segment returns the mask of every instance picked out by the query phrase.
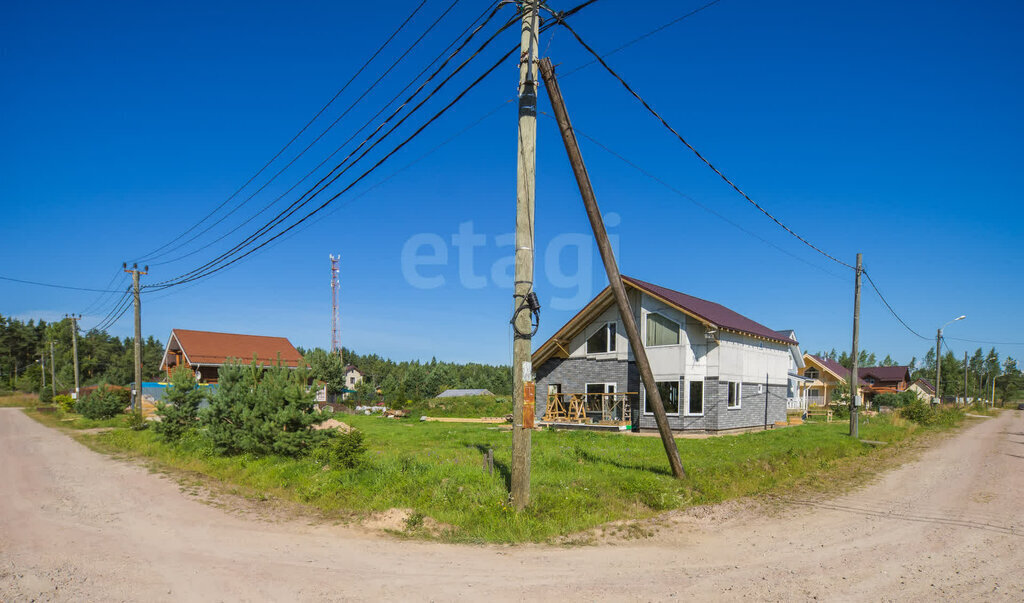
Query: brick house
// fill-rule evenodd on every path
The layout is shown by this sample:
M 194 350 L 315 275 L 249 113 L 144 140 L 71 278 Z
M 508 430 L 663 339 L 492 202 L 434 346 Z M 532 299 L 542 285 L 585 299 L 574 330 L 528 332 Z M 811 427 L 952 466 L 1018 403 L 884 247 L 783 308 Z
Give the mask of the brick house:
M 785 420 L 792 348 L 797 342 L 788 335 L 769 328 L 719 304 L 626 276 L 622 277 L 672 430 L 722 431 L 769 425 Z M 571 417 L 574 404 L 592 421 L 628 421 L 634 429 L 656 429 L 655 419 L 646 401 L 646 396 L 610 287 L 606 288 L 532 354 L 532 362 L 537 390 L 537 417 L 556 421 L 566 407 Z
M 173 329 L 167 341 L 160 368 L 165 371 L 169 380 L 172 372 L 176 367 L 184 365 L 194 372 L 199 383 L 217 383 L 220 367 L 230 361 L 246 364 L 253 362 L 267 366 L 275 365 L 279 362 L 284 366 L 294 369 L 304 363 L 303 358 L 287 338 L 178 329 Z

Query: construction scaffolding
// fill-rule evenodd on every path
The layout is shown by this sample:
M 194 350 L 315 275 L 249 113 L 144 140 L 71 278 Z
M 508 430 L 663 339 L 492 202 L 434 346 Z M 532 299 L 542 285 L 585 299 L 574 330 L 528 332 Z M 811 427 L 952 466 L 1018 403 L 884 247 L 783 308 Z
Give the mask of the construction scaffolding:
M 600 413 L 600 417 L 596 422 L 600 424 L 613 425 L 629 425 L 632 420 L 632 401 L 638 394 L 634 392 L 624 392 L 620 393 L 548 393 L 547 403 L 542 421 L 554 423 L 578 423 L 583 424 L 595 422 L 593 415 Z

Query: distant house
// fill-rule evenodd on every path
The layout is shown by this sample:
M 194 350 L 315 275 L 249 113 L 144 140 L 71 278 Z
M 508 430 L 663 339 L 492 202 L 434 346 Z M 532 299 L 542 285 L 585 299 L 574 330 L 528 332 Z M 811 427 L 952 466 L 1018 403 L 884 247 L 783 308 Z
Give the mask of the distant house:
M 201 383 L 214 383 L 218 382 L 219 368 L 230 361 L 247 364 L 253 362 L 268 366 L 280 364 L 293 370 L 304 363 L 303 357 L 286 338 L 265 336 L 179 329 L 173 329 L 168 338 L 160 368 L 165 371 L 169 379 L 173 370 L 179 366 L 186 366 L 195 373 L 197 381 Z
M 486 389 L 449 389 L 444 391 L 437 396 L 439 398 L 455 397 L 474 396 L 494 396 L 493 393 Z
M 804 354 L 805 367 L 801 373 L 805 380 L 801 383 L 808 406 L 829 406 L 838 403 L 836 391 L 841 383 L 849 384 L 850 370 L 833 360 L 811 354 Z M 870 388 L 869 383 L 860 378 L 859 383 L 861 396 L 865 394 Z
M 792 348 L 798 341 L 719 304 L 626 276 L 622 279 L 672 430 L 720 431 L 769 425 L 785 420 Z M 583 420 L 582 411 L 590 421 L 630 423 L 635 430 L 653 429 L 657 426 L 610 287 L 605 288 L 531 355 L 536 377 L 536 417 L 555 422 Z
M 910 371 L 908 366 L 877 366 L 858 369 L 859 376 L 870 385 L 870 395 L 882 393 L 898 393 L 906 390 L 910 384 Z
M 806 367 L 794 330 L 782 330 L 778 333 L 793 342 L 790 346 L 790 365 L 787 374 L 787 410 L 807 410 L 807 402 L 802 385 L 810 380 L 801 374 Z
M 926 400 L 931 400 L 935 395 L 935 386 L 927 379 L 923 378 L 919 378 L 909 385 L 906 389 L 915 393 L 919 399 Z
M 343 394 L 343 399 L 349 398 L 355 391 L 358 384 L 363 381 L 364 375 L 356 366 L 350 364 L 345 367 L 344 380 L 344 387 L 346 391 Z

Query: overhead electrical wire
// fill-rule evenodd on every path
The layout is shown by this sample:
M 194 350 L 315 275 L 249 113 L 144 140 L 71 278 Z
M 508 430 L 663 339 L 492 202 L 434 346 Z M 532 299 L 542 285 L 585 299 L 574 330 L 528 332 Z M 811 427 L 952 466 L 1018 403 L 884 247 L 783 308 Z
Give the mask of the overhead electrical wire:
M 813 250 L 836 263 L 851 269 L 855 269 L 852 265 L 837 258 L 818 247 L 797 233 L 757 202 L 741 189 L 692 145 L 674 128 L 613 69 L 605 61 L 599 53 L 586 43 L 574 29 L 561 18 L 556 21 L 568 30 L 582 47 L 590 53 L 605 69 L 616 80 L 655 118 L 684 145 L 690 150 L 707 166 L 734 190 L 762 213 L 794 237 Z
M 261 228 L 231 249 L 200 267 L 174 278 L 149 286 L 154 287 L 171 286 L 207 276 L 245 257 L 309 218 L 342 194 L 349 190 L 403 147 L 466 95 L 473 88 L 489 75 L 519 48 L 510 50 L 450 102 L 371 167 L 365 171 L 341 191 L 298 221 L 268 240 L 229 261 L 229 257 L 241 252 L 244 247 L 256 241 L 287 219 L 334 183 L 406 121 L 479 54 L 502 32 L 515 23 L 518 17 L 509 20 L 496 31 L 468 58 L 464 61 L 423 99 L 352 162 L 336 175 L 330 176 L 380 131 L 410 100 L 398 108 L 368 137 L 339 164 L 305 193 Z M 425 87 L 470 40 L 471 35 L 419 88 Z M 474 35 L 494 16 L 500 4 L 482 25 L 474 31 Z
M 300 151 L 258 188 L 251 193 L 242 201 L 206 228 L 181 243 L 178 247 L 184 247 L 215 228 L 243 207 L 256 196 L 263 191 L 321 140 L 390 74 L 449 13 L 462 0 L 455 0 L 419 36 L 381 73 L 373 83 L 363 89 L 362 93 L 324 129 Z M 244 222 L 215 240 L 190 252 L 162 262 L 148 262 L 154 266 L 165 265 L 192 256 L 236 231 L 281 199 L 325 163 L 325 159 L 290 188 L 265 207 Z M 374 116 L 352 135 L 333 153 L 328 158 L 336 153 L 362 131 L 376 116 Z M 171 253 L 171 249 L 151 257 L 158 258 Z M 472 22 L 478 21 L 487 12 L 486 10 Z M 384 110 L 386 106 L 380 109 L 377 115 Z M 403 91 L 413 83 L 411 81 Z
M 101 293 L 85 308 L 81 310 L 81 314 L 86 315 L 98 308 L 103 307 L 114 294 L 118 290 L 113 287 L 120 276 L 122 281 L 127 278 L 127 274 L 123 270 L 119 268 L 104 288 L 112 291 L 105 293 Z
M 63 285 L 15 278 L 3 276 L 0 276 L 0 280 L 8 281 L 23 284 L 52 288 L 81 291 L 104 293 L 116 293 L 120 291 L 116 290 L 83 287 Z
M 981 344 L 994 345 L 1011 345 L 1015 346 L 1020 345 L 1024 345 L 1024 342 L 1004 342 L 979 340 L 962 338 L 952 337 L 948 337 L 948 339 L 961 342 Z
M 921 339 L 930 341 L 931 338 L 922 335 L 910 327 L 894 309 L 882 294 L 868 272 L 862 269 L 862 273 L 865 277 L 879 298 L 900 324 L 911 333 Z
M 212 246 L 236 232 L 269 209 L 314 174 L 362 132 L 403 94 L 457 43 L 490 9 L 490 7 L 480 14 L 426 66 L 374 114 L 333 151 L 311 169 L 290 187 L 245 220 L 214 240 L 194 250 L 163 262 L 158 262 L 151 264 L 157 266 L 172 263 L 196 254 Z M 416 91 L 414 97 L 421 89 Z
M 261 168 L 240 187 L 212 211 L 176 238 L 133 261 L 140 262 L 148 258 L 152 258 L 156 252 L 160 251 L 172 245 L 179 239 L 190 232 L 208 219 L 228 203 L 269 167 L 276 159 L 308 129 L 353 82 L 394 39 L 404 28 L 427 2 L 427 0 L 422 0 L 398 27 L 377 49 L 321 109 Z
M 104 317 L 97 324 L 89 329 L 94 330 L 103 331 L 111 324 L 112 318 L 128 306 L 128 302 L 133 301 L 132 291 L 131 287 L 127 287 Z
M 691 196 L 678 189 L 663 179 L 610 148 L 590 135 L 580 130 L 573 124 L 573 131 L 590 142 L 670 191 L 709 213 L 717 217 L 752 237 L 799 261 L 804 263 L 833 277 L 845 281 L 846 278 L 824 268 L 805 259 L 762 237 L 755 232 L 751 231 L 712 208 L 698 201 Z M 538 112 L 554 120 L 552 115 L 544 111 Z

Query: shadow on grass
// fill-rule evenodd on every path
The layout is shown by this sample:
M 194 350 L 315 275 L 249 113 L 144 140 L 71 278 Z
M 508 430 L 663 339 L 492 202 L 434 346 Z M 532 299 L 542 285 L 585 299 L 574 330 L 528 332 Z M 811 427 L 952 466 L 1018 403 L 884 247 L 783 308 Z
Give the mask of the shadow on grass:
M 511 491 L 511 476 L 510 467 L 506 464 L 495 459 L 494 462 L 494 467 L 502 477 L 507 490 Z M 486 457 L 488 450 L 494 448 L 487 445 L 477 443 L 467 445 L 467 447 L 472 447 L 477 449 L 485 457 Z
M 669 468 L 661 467 L 652 467 L 644 464 L 628 463 L 617 460 L 604 458 L 593 453 L 581 447 L 577 446 L 574 451 L 582 459 L 587 462 L 597 464 L 603 464 L 630 471 L 645 471 L 662 475 L 671 476 L 672 474 Z

